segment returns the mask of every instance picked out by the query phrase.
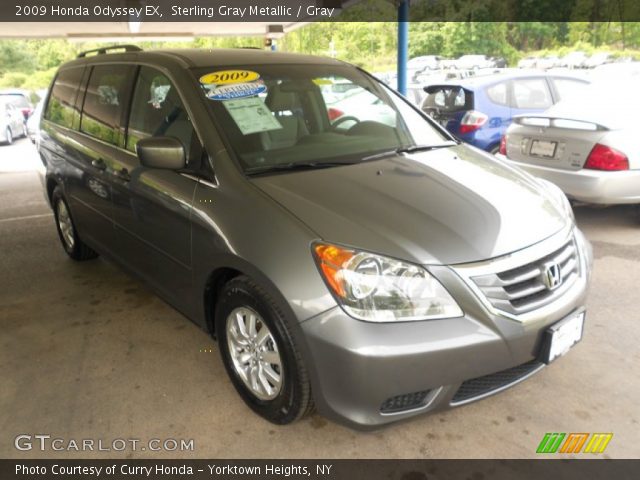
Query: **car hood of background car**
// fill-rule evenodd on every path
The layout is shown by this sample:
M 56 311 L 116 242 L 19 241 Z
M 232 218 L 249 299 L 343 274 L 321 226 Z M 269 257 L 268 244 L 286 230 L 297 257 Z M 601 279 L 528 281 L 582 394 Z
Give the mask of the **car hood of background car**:
M 255 178 L 255 184 L 314 231 L 322 240 L 423 264 L 453 264 L 477 261 L 507 254 L 537 243 L 565 227 L 567 219 L 535 180 L 526 174 L 465 145 L 407 155 L 401 154 L 359 164 L 301 172 L 278 174 Z

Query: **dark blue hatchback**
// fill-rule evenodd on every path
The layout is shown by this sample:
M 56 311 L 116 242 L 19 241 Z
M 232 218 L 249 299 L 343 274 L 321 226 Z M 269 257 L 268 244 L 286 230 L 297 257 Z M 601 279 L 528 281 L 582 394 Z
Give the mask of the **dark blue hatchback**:
M 426 86 L 424 90 L 428 94 L 422 104 L 422 110 L 433 118 L 458 138 L 483 150 L 494 153 L 499 151 L 501 139 L 515 115 L 544 111 L 563 97 L 587 85 L 588 81 L 582 78 L 567 75 L 530 72 L 526 73 L 516 72 L 481 76 Z

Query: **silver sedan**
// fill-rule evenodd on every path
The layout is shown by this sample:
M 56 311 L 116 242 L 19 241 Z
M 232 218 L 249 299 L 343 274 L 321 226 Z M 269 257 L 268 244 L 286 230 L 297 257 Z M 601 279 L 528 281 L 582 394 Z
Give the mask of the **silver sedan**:
M 24 118 L 21 112 L 11 104 L 0 99 L 0 144 L 11 144 L 15 138 L 22 136 L 26 136 L 26 128 L 24 122 Z
M 559 186 L 570 199 L 593 204 L 640 204 L 640 137 L 638 133 L 636 120 L 640 109 L 640 95 L 636 86 L 640 75 L 630 72 L 619 79 L 597 82 L 583 91 L 560 102 L 542 114 L 529 114 L 517 117 L 507 131 L 501 146 L 501 152 L 512 163 L 537 176 L 552 182 Z

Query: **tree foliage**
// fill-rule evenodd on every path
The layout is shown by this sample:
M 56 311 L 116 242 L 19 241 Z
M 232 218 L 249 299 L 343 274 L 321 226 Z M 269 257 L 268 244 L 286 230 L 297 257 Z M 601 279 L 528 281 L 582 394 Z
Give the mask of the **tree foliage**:
M 562 55 L 574 47 L 591 52 L 596 49 L 610 50 L 619 53 L 640 49 L 640 23 L 604 22 L 497 22 L 481 21 L 495 16 L 500 3 L 505 9 L 521 9 L 526 14 L 541 18 L 547 14 L 552 19 L 557 13 L 544 13 L 554 8 L 554 0 L 516 0 L 476 2 L 465 0 L 432 0 L 412 4 L 411 19 L 409 26 L 409 57 L 432 54 L 450 57 L 476 53 L 504 57 L 512 64 L 530 51 L 552 51 Z M 309 24 L 277 40 L 278 50 L 333 56 L 357 64 L 374 71 L 386 70 L 395 68 L 397 41 L 397 25 L 393 22 L 321 22 Z M 71 42 L 60 39 L 48 40 L 0 40 L 0 87 L 46 88 L 59 65 L 73 58 L 81 51 L 102 46 L 94 42 Z M 202 37 L 190 42 L 137 42 L 143 49 L 166 48 L 210 48 L 263 47 L 264 38 L 259 37 Z M 387 0 L 367 2 L 368 8 L 375 9 L 370 14 L 391 18 L 395 10 L 393 3 Z M 572 7 L 576 18 L 584 18 L 586 12 L 591 11 L 600 5 L 599 0 L 574 0 Z M 345 11 L 345 20 L 357 18 L 363 12 Z M 440 21 L 452 16 L 462 21 L 452 22 Z M 619 0 L 618 4 L 631 8 L 626 0 Z M 614 12 L 599 13 L 615 18 Z M 434 21 L 412 21 L 428 17 Z

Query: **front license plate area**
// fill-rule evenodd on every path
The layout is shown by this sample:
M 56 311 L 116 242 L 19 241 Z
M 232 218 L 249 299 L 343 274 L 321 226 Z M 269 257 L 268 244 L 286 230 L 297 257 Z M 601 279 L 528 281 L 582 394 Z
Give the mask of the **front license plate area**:
M 548 141 L 540 140 L 533 140 L 531 146 L 530 150 L 530 154 L 533 155 L 546 158 L 553 158 L 555 155 L 557 146 L 557 142 Z
M 581 311 L 563 319 L 553 325 L 546 330 L 543 337 L 542 361 L 547 364 L 564 355 L 577 343 L 581 340 L 582 336 L 585 316 L 585 312 Z

